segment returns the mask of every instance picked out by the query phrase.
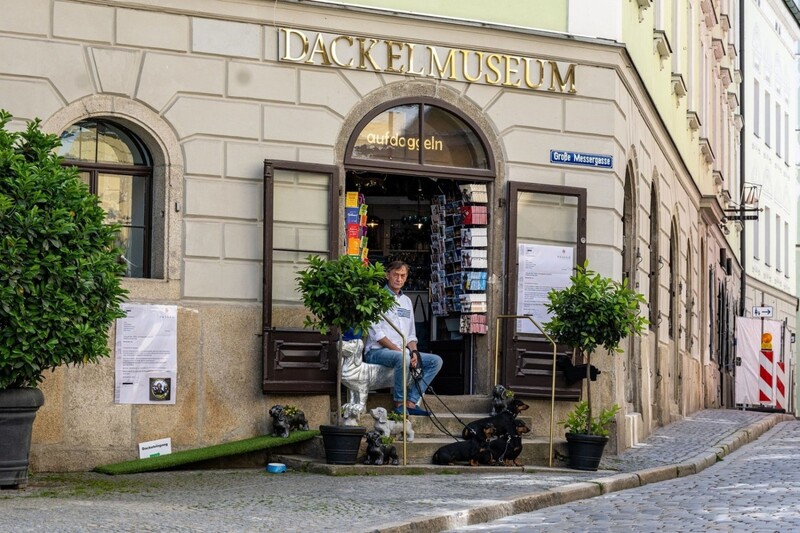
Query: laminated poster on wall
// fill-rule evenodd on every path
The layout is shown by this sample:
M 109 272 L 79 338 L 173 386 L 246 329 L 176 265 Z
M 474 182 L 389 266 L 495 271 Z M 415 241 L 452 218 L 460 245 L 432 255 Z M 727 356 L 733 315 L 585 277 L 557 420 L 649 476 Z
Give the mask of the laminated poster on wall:
M 528 244 L 518 244 L 518 251 L 519 270 L 517 292 L 517 315 L 531 315 L 532 319 L 541 325 L 550 320 L 550 316 L 545 306 L 549 301 L 547 295 L 552 289 L 560 289 L 569 285 L 574 262 L 573 261 L 574 251 L 572 247 Z M 540 332 L 530 320 L 524 319 L 517 319 L 517 331 L 526 333 L 539 334 Z
M 127 316 L 116 320 L 115 365 L 115 404 L 175 404 L 177 377 L 177 305 L 164 305 L 123 304 L 122 308 Z

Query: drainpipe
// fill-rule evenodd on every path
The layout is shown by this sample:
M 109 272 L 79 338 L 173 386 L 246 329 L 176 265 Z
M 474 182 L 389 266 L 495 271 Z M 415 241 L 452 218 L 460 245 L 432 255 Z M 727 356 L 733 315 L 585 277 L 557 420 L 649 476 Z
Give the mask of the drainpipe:
M 745 29 L 744 13 L 746 0 L 739 0 L 739 37 L 740 49 L 739 54 L 741 82 L 739 87 L 740 91 L 740 112 L 744 125 L 745 118 Z M 740 316 L 745 316 L 746 270 L 746 226 L 744 218 L 744 204 L 740 202 L 740 216 L 742 229 L 740 235 L 740 262 L 742 269 L 742 273 L 740 283 Z M 745 152 L 747 143 L 746 142 L 745 128 L 743 126 L 740 136 L 740 194 L 739 201 L 741 202 L 743 197 L 745 176 L 745 165 L 746 161 Z

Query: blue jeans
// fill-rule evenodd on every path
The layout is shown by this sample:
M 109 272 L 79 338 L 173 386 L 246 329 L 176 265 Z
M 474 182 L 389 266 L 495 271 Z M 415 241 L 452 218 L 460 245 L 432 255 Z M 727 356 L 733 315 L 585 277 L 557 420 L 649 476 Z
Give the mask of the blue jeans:
M 364 361 L 368 363 L 377 364 L 394 369 L 393 400 L 400 404 L 403 400 L 402 393 L 404 385 L 403 380 L 403 365 L 405 365 L 407 374 L 410 363 L 410 356 L 407 350 L 404 358 L 400 351 L 391 350 L 387 348 L 376 348 L 365 353 Z M 417 404 L 420 400 L 421 394 L 425 392 L 441 368 L 443 363 L 441 357 L 435 354 L 420 352 L 422 362 L 423 376 L 418 382 L 411 378 L 407 392 L 407 401 Z

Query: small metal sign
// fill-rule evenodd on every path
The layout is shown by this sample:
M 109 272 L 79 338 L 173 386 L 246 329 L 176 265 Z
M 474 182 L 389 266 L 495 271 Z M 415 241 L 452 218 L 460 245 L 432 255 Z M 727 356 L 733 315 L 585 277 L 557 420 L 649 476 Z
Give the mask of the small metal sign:
M 773 317 L 773 306 L 754 306 L 752 309 L 752 316 L 756 318 L 769 318 Z
M 605 169 L 613 169 L 613 155 L 584 153 L 565 150 L 550 150 L 550 164 L 559 164 L 572 165 Z

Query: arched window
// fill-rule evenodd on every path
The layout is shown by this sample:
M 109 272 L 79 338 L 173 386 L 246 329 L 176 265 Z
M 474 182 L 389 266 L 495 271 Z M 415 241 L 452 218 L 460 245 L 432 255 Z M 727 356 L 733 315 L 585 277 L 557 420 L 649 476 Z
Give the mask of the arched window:
M 138 278 L 150 277 L 150 257 L 152 192 L 151 187 L 153 171 L 151 155 L 141 140 L 122 126 L 100 119 L 91 119 L 76 123 L 62 133 L 59 155 L 66 159 L 66 163 L 77 167 L 83 180 L 89 187 L 91 192 L 99 197 L 101 206 L 106 212 L 107 222 L 121 225 L 118 244 L 123 250 L 123 257 L 127 265 L 127 276 Z
M 685 337 L 685 349 L 690 354 L 693 347 L 694 340 L 693 335 L 693 318 L 695 302 L 693 287 L 693 264 L 692 243 L 690 239 L 687 244 L 686 273 L 686 304 L 685 312 L 686 316 Z
M 468 119 L 446 103 L 423 98 L 397 100 L 376 108 L 357 125 L 348 143 L 345 165 L 349 168 L 378 168 L 398 173 L 423 173 L 427 175 L 441 175 L 457 173 L 464 176 L 494 178 L 493 158 L 488 148 L 488 142 L 478 128 Z
M 679 256 L 677 223 L 673 217 L 670 232 L 669 265 L 669 293 L 670 297 L 668 315 L 668 328 L 669 338 L 677 340 L 679 323 L 677 319 L 678 309 L 678 305 L 680 300 L 679 279 L 679 266 L 678 262 Z
M 656 180 L 659 178 L 655 174 L 651 186 L 650 209 L 650 222 L 649 226 L 650 240 L 650 276 L 649 299 L 650 309 L 649 318 L 651 330 L 658 331 L 658 327 L 660 320 L 659 295 L 659 271 L 662 265 L 662 260 L 660 256 L 660 246 L 659 205 L 658 190 Z

